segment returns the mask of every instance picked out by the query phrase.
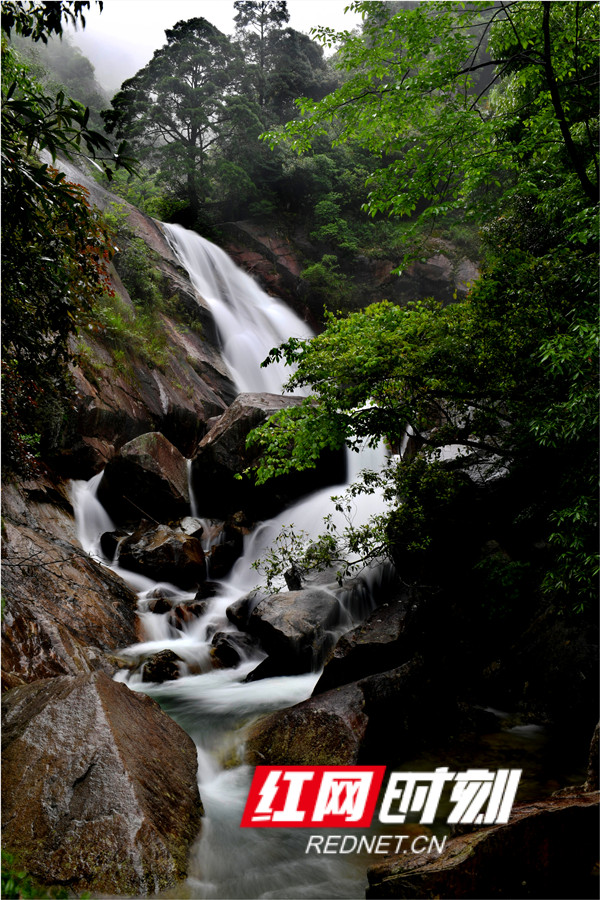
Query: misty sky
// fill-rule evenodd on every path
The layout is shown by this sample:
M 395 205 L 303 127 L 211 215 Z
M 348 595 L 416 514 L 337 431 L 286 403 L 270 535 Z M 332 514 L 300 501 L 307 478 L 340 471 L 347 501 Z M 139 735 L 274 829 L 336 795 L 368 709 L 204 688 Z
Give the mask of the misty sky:
M 178 21 L 196 17 L 204 17 L 227 35 L 234 33 L 234 13 L 233 0 L 105 0 L 103 12 L 99 13 L 95 4 L 86 14 L 86 28 L 75 35 L 75 40 L 94 65 L 98 80 L 111 93 L 118 89 L 123 80 L 135 74 L 165 42 L 164 30 L 171 27 Z M 343 12 L 351 0 L 288 0 L 289 26 L 308 34 L 313 26 L 324 25 L 340 29 L 351 29 L 361 21 L 357 15 Z

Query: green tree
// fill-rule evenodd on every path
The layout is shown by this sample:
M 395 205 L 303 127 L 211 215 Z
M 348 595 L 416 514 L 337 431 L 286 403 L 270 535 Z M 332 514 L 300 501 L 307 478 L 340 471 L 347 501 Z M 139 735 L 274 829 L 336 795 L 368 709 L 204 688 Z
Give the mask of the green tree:
M 203 18 L 194 18 L 187 21 L 181 21 L 166 32 L 167 42 L 137 74 L 123 83 L 122 88 L 112 101 L 112 109 L 102 112 L 108 131 L 131 141 L 140 157 L 158 166 L 164 179 L 174 188 L 182 187 L 194 218 L 198 215 L 209 190 L 210 165 L 216 149 L 227 137 L 242 130 L 251 111 L 244 105 L 240 105 L 235 89 L 240 76 L 241 58 L 238 50 L 225 35 Z
M 334 124 L 334 142 L 356 144 L 384 157 L 385 164 L 373 172 L 365 208 L 370 214 L 413 215 L 420 226 L 453 210 L 490 213 L 504 205 L 512 190 L 522 191 L 524 168 L 530 173 L 528 189 L 551 208 L 570 190 L 579 194 L 585 205 L 596 203 L 598 186 L 598 153 L 596 131 L 598 80 L 597 55 L 599 5 L 591 2 L 505 2 L 492 7 L 485 3 L 426 3 L 387 18 L 387 4 L 355 1 L 350 8 L 363 14 L 364 26 L 361 35 L 342 33 L 336 64 L 348 74 L 340 87 L 321 101 L 298 100 L 302 117 L 287 124 L 285 130 L 264 135 L 273 145 L 284 140 L 303 153 Z M 332 29 L 320 28 L 319 38 L 331 47 L 337 39 Z M 482 88 L 474 93 L 474 78 L 488 72 Z M 480 62 L 480 53 L 487 40 L 489 57 Z
M 235 19 L 237 36 L 245 54 L 247 66 L 255 89 L 258 102 L 261 108 L 265 106 L 267 97 L 267 83 L 271 60 L 273 43 L 271 39 L 273 32 L 280 30 L 290 17 L 285 0 L 277 0 L 273 2 L 266 0 L 235 0 L 234 7 L 236 11 Z
M 348 81 L 320 103 L 301 102 L 306 116 L 270 138 L 307 150 L 332 124 L 338 139 L 387 153 L 388 163 L 372 175 L 368 210 L 411 215 L 419 205 L 423 220 L 460 207 L 474 215 L 489 207 L 482 234 L 487 254 L 482 275 L 466 300 L 444 308 L 427 300 L 401 308 L 385 302 L 344 318 L 329 316 L 324 332 L 310 342 L 289 341 L 269 354 L 296 367 L 288 386 L 309 386 L 311 393 L 304 405 L 277 415 L 253 435 L 267 451 L 258 480 L 286 470 L 314 465 L 320 448 L 384 439 L 398 449 L 409 427 L 420 450 L 414 465 L 434 460 L 440 447 L 452 443 L 484 456 L 486 472 L 506 472 L 518 487 L 514 522 L 528 520 L 553 551 L 541 580 L 544 587 L 577 607 L 595 597 L 597 566 L 597 492 L 598 360 L 596 215 L 598 4 L 532 2 L 486 7 L 482 4 L 425 3 L 387 18 L 376 3 L 352 4 L 367 16 L 363 36 L 345 35 L 339 57 L 347 68 L 356 67 Z M 406 460 L 397 471 L 390 467 L 387 495 L 411 499 L 381 522 L 376 546 L 389 547 L 419 533 L 415 553 L 427 546 L 427 509 L 432 509 L 431 483 L 440 496 L 439 481 Z M 489 72 L 487 99 L 471 93 L 471 76 L 482 68 Z M 481 63 L 476 52 L 487 36 L 491 60 Z
M 89 3 L 7 4 L 3 4 L 2 83 L 2 267 L 3 281 L 2 332 L 4 401 L 2 415 L 5 465 L 27 467 L 43 436 L 48 439 L 52 420 L 62 415 L 66 408 L 70 339 L 96 296 L 105 290 L 107 281 L 105 266 L 109 244 L 101 221 L 88 204 L 84 190 L 67 182 L 60 170 L 37 155 L 44 150 L 54 162 L 59 154 L 71 157 L 84 153 L 101 161 L 108 173 L 112 162 L 130 165 L 121 148 L 120 158 L 114 158 L 107 138 L 88 126 L 89 110 L 61 93 L 51 96 L 30 76 L 27 67 L 6 40 L 12 31 L 44 42 L 51 33 L 60 34 L 63 21 L 83 21 L 82 11 Z
M 273 31 L 269 38 L 271 53 L 271 68 L 267 82 L 266 97 L 266 104 L 273 122 L 284 123 L 294 117 L 296 112 L 295 99 L 302 94 L 317 100 L 323 97 L 337 85 L 338 79 L 324 56 L 322 47 L 308 36 L 291 28 Z

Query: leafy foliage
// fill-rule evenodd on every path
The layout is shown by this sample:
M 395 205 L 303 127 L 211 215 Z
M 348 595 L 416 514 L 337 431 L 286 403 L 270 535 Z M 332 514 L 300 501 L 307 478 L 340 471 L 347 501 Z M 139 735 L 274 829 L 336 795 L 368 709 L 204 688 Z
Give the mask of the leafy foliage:
M 226 36 L 203 18 L 194 18 L 186 22 L 182 21 L 166 32 L 167 44 L 156 52 L 150 62 L 132 78 L 127 80 L 113 100 L 113 108 L 102 113 L 107 129 L 119 137 L 128 136 L 139 152 L 160 166 L 163 173 L 170 172 L 172 181 L 182 183 L 193 214 L 197 215 L 208 191 L 208 179 L 211 148 L 226 135 L 248 126 L 248 117 L 253 114 L 248 106 L 241 105 L 233 93 L 233 88 L 240 75 L 241 56 Z
M 63 29 L 63 24 L 81 25 L 85 28 L 85 20 L 84 11 L 90 8 L 90 0 L 62 0 L 62 2 L 36 2 L 29 0 L 22 2 L 15 0 L 3 0 L 1 24 L 2 30 L 10 37 L 12 30 L 25 37 L 31 37 L 32 41 L 47 43 L 50 35 L 62 35 Z M 103 0 L 96 0 L 101 11 L 103 7 Z
M 439 448 L 451 445 L 484 456 L 487 474 L 508 472 L 512 483 L 520 486 L 512 513 L 516 530 L 526 521 L 551 548 L 549 563 L 537 585 L 578 609 L 595 598 L 597 569 L 597 510 L 598 340 L 596 250 L 597 204 L 597 5 L 574 3 L 508 3 L 491 8 L 483 4 L 430 3 L 391 13 L 386 4 L 352 3 L 366 17 L 362 35 L 342 34 L 339 58 L 349 77 L 322 102 L 299 101 L 303 117 L 265 136 L 276 145 L 284 141 L 303 153 L 331 134 L 335 144 L 347 142 L 385 155 L 386 164 L 369 176 L 368 212 L 411 216 L 418 226 L 454 210 L 486 215 L 482 233 L 487 264 L 467 299 L 444 308 L 428 300 L 399 308 L 385 301 L 343 318 L 329 315 L 324 332 L 311 341 L 291 340 L 271 351 L 266 363 L 283 358 L 294 370 L 287 387 L 308 386 L 311 392 L 301 407 L 276 416 L 250 436 L 264 451 L 258 481 L 287 470 L 314 466 L 318 449 L 386 440 L 397 451 L 409 432 L 420 453 L 389 473 L 388 485 L 398 505 L 388 518 L 388 548 L 397 558 L 399 546 L 407 571 L 423 578 L 419 555 L 426 553 L 436 531 L 436 504 L 451 486 L 453 468 L 435 462 Z M 321 28 L 321 40 L 333 42 L 333 33 Z M 490 72 L 483 84 L 474 81 L 482 71 Z M 489 56 L 481 56 L 487 39 Z
M 235 0 L 234 7 L 236 14 L 234 19 L 242 48 L 246 57 L 249 78 L 254 82 L 257 100 L 261 108 L 265 106 L 267 97 L 267 80 L 271 62 L 272 46 L 271 38 L 274 31 L 279 31 L 290 18 L 285 0 L 274 2 L 247 0 Z
M 284 26 L 289 18 L 286 2 L 270 3 L 236 2 L 236 35 L 232 41 L 202 18 L 179 22 L 166 33 L 167 41 L 148 64 L 122 86 L 103 115 L 108 131 L 133 142 L 149 173 L 180 208 L 171 212 L 192 226 L 201 227 L 253 214 L 263 215 L 275 205 L 290 204 L 286 152 L 271 153 L 258 137 L 265 128 L 286 121 L 294 112 L 293 99 L 301 93 L 320 98 L 336 84 L 320 45 L 305 35 Z M 293 201 L 311 205 L 298 184 Z
M 69 340 L 95 298 L 104 292 L 107 281 L 105 265 L 110 251 L 106 231 L 96 212 L 88 204 L 85 190 L 66 181 L 64 173 L 36 156 L 45 149 L 54 161 L 59 153 L 71 157 L 82 151 L 100 158 L 108 172 L 110 162 L 132 166 L 125 157 L 116 160 L 105 137 L 88 126 L 89 111 L 60 92 L 54 97 L 47 95 L 3 36 L 2 140 L 2 255 L 3 283 L 2 338 L 4 387 L 3 430 L 5 441 L 4 464 L 25 468 L 32 463 L 30 436 L 39 433 L 50 440 L 54 420 L 67 412 L 67 363 L 70 357 Z M 60 33 L 62 19 L 78 20 L 86 3 L 3 4 L 3 22 L 7 29 L 45 41 L 47 33 Z
M 589 3 L 504 3 L 494 8 L 483 2 L 466 4 L 435 2 L 400 11 L 388 18 L 387 4 L 354 1 L 350 8 L 364 15 L 363 33 L 335 35 L 331 29 L 318 29 L 319 38 L 329 46 L 341 40 L 337 63 L 348 75 L 340 87 L 318 103 L 307 98 L 297 101 L 303 117 L 263 136 L 273 144 L 286 142 L 301 153 L 308 150 L 334 126 L 334 144 L 356 144 L 384 157 L 386 163 L 370 175 L 366 211 L 401 216 L 415 214 L 421 225 L 457 209 L 471 216 L 478 209 L 488 215 L 505 204 L 512 191 L 524 192 L 523 167 L 528 168 L 527 191 L 550 207 L 565 190 L 582 194 L 588 202 L 596 202 L 598 169 L 596 133 L 598 70 L 597 66 L 598 4 Z M 488 73 L 482 88 L 475 79 L 483 72 Z M 487 40 L 490 56 L 481 58 Z

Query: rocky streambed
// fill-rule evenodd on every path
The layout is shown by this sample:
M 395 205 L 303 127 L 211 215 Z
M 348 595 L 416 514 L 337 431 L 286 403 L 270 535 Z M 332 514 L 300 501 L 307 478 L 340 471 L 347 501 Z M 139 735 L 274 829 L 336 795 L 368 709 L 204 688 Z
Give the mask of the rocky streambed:
M 129 210 L 138 231 L 160 256 L 166 292 L 176 283 L 181 304 L 199 303 L 205 331 L 201 339 L 164 315 L 172 363 L 157 371 L 133 359 L 129 376 L 111 375 L 106 355 L 99 346 L 95 378 L 83 369 L 76 370 L 78 421 L 56 449 L 53 470 L 6 483 L 4 492 L 3 727 L 3 844 L 40 883 L 105 894 L 229 897 L 396 897 L 560 896 L 567 882 L 582 896 L 593 896 L 594 812 L 597 801 L 597 746 L 585 771 L 596 715 L 597 635 L 574 629 L 549 611 L 525 611 L 520 633 L 494 635 L 452 577 L 409 588 L 384 567 L 339 586 L 332 572 L 275 594 L 262 591 L 251 567 L 287 516 L 314 526 L 346 477 L 346 459 L 330 456 L 312 481 L 288 480 L 257 493 L 235 477 L 252 462 L 244 443 L 249 430 L 293 398 L 284 399 L 269 385 L 244 382 L 243 367 L 226 353 L 243 338 L 226 342 L 207 323 L 222 313 L 210 283 L 224 282 L 228 296 L 242 290 L 220 256 L 210 256 L 209 274 L 190 282 L 173 247 L 157 224 Z M 464 767 L 526 764 L 514 816 L 508 824 L 452 836 L 440 857 L 325 858 L 307 855 L 305 835 L 238 828 L 255 764 L 432 766 L 454 762 Z M 474 506 L 466 504 L 450 545 L 468 533 L 480 552 L 498 552 L 498 534 L 472 524 L 486 488 L 473 486 Z M 527 749 L 536 734 L 537 755 Z M 102 359 L 106 377 L 96 377 Z

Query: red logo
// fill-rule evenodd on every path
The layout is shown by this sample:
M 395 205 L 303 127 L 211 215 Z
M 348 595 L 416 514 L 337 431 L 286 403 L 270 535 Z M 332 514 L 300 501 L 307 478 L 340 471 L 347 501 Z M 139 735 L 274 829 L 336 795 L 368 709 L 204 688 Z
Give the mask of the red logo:
M 240 827 L 337 827 L 369 827 L 372 819 L 386 766 L 257 766 L 255 772 Z

